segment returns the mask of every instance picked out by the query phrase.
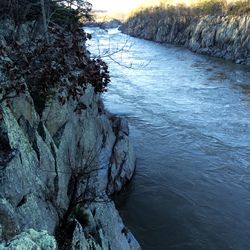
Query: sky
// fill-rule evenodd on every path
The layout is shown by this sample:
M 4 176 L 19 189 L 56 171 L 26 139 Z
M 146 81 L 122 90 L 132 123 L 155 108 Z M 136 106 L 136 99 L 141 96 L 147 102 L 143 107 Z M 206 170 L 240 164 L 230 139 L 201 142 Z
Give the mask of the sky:
M 91 2 L 93 6 L 93 9 L 113 11 L 120 11 L 125 12 L 131 10 L 139 5 L 140 5 L 146 0 L 89 0 L 90 4 Z
M 125 12 L 131 11 L 134 8 L 145 3 L 146 3 L 146 5 L 155 3 L 161 1 L 159 0 L 88 0 L 89 2 L 93 4 L 93 9 L 102 10 L 112 11 Z M 189 4 L 198 0 L 170 0 L 170 2 L 175 3 L 184 3 Z M 228 0 L 226 1 L 231 2 L 235 1 L 237 0 Z

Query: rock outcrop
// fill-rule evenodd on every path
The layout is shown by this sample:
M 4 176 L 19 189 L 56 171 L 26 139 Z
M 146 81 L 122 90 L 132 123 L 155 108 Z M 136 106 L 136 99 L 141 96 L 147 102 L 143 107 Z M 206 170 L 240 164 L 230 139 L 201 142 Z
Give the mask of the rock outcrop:
M 25 232 L 20 233 L 20 234 L 15 236 L 9 243 L 8 241 L 8 246 L 5 247 L 2 243 L 0 246 L 0 249 L 19 249 L 23 250 L 28 249 L 33 249 L 40 250 L 44 249 L 49 250 L 53 250 L 57 249 L 57 245 L 55 239 L 51 236 L 45 231 L 38 232 L 32 229 L 30 229 Z
M 121 28 L 123 32 L 133 36 L 158 42 L 184 46 L 195 52 L 217 57 L 228 59 L 238 63 L 250 65 L 250 17 L 246 15 L 244 16 L 206 16 L 193 18 L 189 16 L 162 16 L 157 19 L 148 19 L 135 15 L 128 20 Z
M 52 249 L 111 249 L 115 250 L 140 249 L 139 245 L 128 229 L 126 229 L 110 197 L 114 193 L 120 191 L 125 183 L 131 179 L 135 168 L 135 157 L 129 137 L 129 130 L 127 121 L 106 112 L 100 96 L 92 85 L 88 84 L 79 100 L 69 97 L 63 106 L 60 100 L 63 94 L 62 90 L 54 89 L 47 97 L 45 103 L 40 108 L 35 96 L 27 90 L 12 98 L 1 99 L 1 92 L 0 95 L 0 249 Z M 0 70 L 0 78 L 3 82 L 5 78 L 4 72 Z M 78 104 L 82 103 L 82 108 L 77 110 Z
M 89 86 L 81 100 L 89 107 L 79 115 L 75 113 L 73 100 L 62 107 L 56 95 L 48 102 L 41 118 L 35 110 L 32 98 L 27 94 L 13 99 L 11 106 L 1 103 L 1 149 L 0 153 L 1 161 L 0 211 L 1 239 L 7 241 L 19 234 L 32 228 L 39 231 L 46 230 L 50 235 L 54 235 L 55 229 L 69 208 L 72 196 L 78 195 L 83 210 L 81 217 L 87 212 L 87 223 L 78 224 L 74 232 L 75 243 L 84 245 L 91 240 L 100 246 L 100 249 L 140 249 L 132 235 L 123 233 L 124 226 L 109 195 L 120 190 L 125 183 L 130 180 L 134 172 L 135 160 L 133 149 L 128 137 L 128 125 L 126 120 L 113 116 L 105 112 L 99 96 L 95 94 L 93 88 Z M 15 245 L 20 237 L 13 239 Z M 28 237 L 25 232 L 23 242 Z M 100 241 L 96 242 L 97 237 Z

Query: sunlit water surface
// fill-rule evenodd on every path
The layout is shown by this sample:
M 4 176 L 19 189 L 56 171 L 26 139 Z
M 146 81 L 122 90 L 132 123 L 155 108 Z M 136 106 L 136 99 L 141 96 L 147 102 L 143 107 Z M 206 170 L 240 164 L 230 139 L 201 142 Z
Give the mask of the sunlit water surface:
M 112 80 L 104 97 L 105 104 L 108 110 L 116 114 L 127 117 L 137 156 L 137 170 L 131 185 L 117 198 L 117 205 L 123 218 L 144 249 L 164 250 L 169 249 L 232 249 L 237 250 L 250 249 L 250 72 L 249 67 L 236 65 L 232 63 L 195 54 L 185 49 L 171 46 L 165 46 L 152 42 L 129 37 L 114 29 L 107 32 L 99 29 L 87 29 L 94 35 L 89 48 L 94 55 L 101 55 L 109 64 Z

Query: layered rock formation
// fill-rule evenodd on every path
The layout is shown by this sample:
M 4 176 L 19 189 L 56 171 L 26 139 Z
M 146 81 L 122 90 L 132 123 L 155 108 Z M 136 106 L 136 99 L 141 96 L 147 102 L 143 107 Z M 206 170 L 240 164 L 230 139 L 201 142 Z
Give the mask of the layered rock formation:
M 60 100 L 62 96 L 61 90 L 54 89 L 46 99 L 45 105 L 39 108 L 34 95 L 32 97 L 28 90 L 12 98 L 3 99 L 0 94 L 0 243 L 0 249 L 108 249 L 125 249 L 140 249 L 139 245 L 131 233 L 124 225 L 110 197 L 114 193 L 120 191 L 124 184 L 130 180 L 135 168 L 135 157 L 129 137 L 129 131 L 127 121 L 106 112 L 100 96 L 89 83 L 79 99 L 69 98 L 63 106 Z M 4 72 L 0 72 L 1 82 L 6 78 Z M 80 102 L 85 105 L 81 109 L 76 110 Z
M 146 18 L 139 15 L 135 15 L 126 22 L 121 29 L 123 32 L 136 37 L 156 41 L 162 43 L 167 43 L 184 46 L 195 52 L 217 57 L 223 58 L 244 64 L 250 65 L 250 17 L 246 15 L 247 16 L 208 16 L 192 18 L 189 16 L 172 16 L 170 17 L 166 15 L 164 17 L 160 16 L 157 18 Z

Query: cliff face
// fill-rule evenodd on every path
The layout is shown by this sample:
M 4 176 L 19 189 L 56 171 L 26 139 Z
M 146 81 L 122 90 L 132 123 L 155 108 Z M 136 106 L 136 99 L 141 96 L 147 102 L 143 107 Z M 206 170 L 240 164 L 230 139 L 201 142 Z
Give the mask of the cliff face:
M 139 245 L 130 232 L 125 227 L 109 195 L 121 190 L 122 186 L 132 177 L 135 166 L 135 158 L 132 146 L 129 140 L 129 131 L 127 121 L 106 112 L 99 95 L 89 83 L 78 101 L 71 98 L 62 106 L 60 99 L 63 93 L 57 90 L 52 91 L 51 95 L 47 97 L 44 107 L 37 112 L 37 104 L 28 91 L 17 96 L 0 102 L 0 227 L 0 249 L 27 249 L 135 249 L 140 249 Z M 4 73 L 0 71 L 0 78 L 5 79 Z M 78 110 L 79 102 L 85 106 Z
M 169 43 L 184 46 L 195 52 L 227 59 L 235 61 L 236 63 L 240 63 L 250 65 L 250 16 L 240 16 L 236 17 L 230 16 L 206 16 L 199 18 L 192 18 L 188 16 L 162 17 L 158 19 L 147 19 L 136 15 L 130 18 L 122 27 L 123 32 L 136 37 L 156 41 L 162 43 Z

